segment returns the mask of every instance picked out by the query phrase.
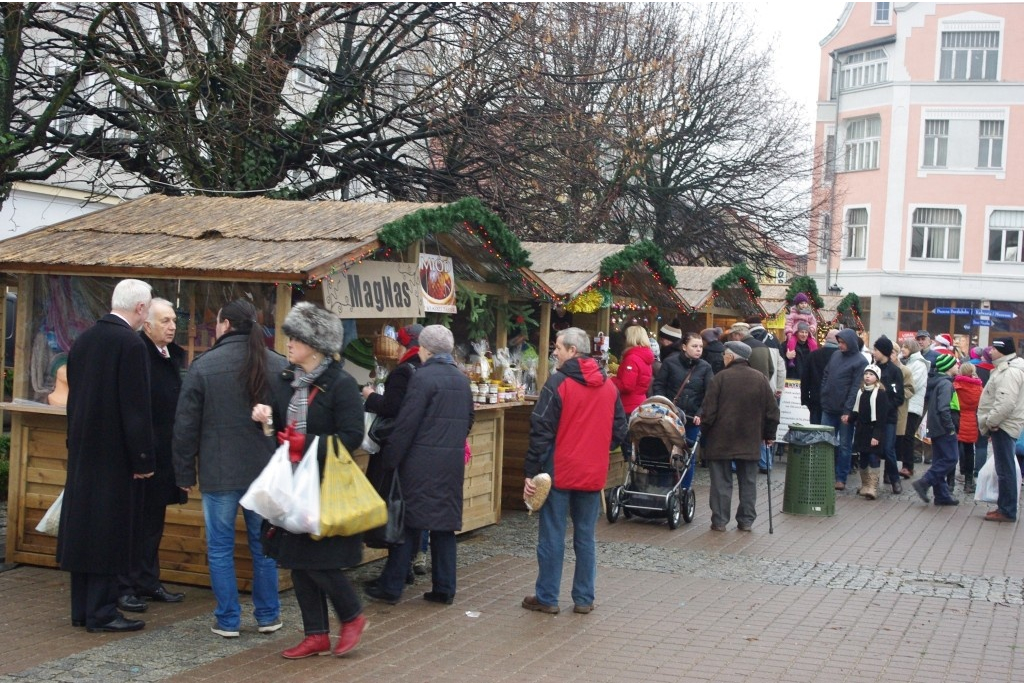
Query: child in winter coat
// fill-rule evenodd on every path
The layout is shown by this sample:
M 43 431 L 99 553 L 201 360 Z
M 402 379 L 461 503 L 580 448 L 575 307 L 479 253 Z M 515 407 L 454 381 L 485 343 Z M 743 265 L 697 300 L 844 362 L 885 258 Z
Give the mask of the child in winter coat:
M 794 303 L 786 317 L 784 329 L 784 335 L 786 339 L 787 351 L 795 351 L 797 346 L 797 339 L 796 334 L 800 323 L 806 323 L 809 331 L 807 342 L 812 351 L 817 349 L 817 320 L 812 310 L 808 296 L 803 292 L 795 294 Z M 790 363 L 796 364 L 794 360 L 790 358 Z
M 975 365 L 971 364 L 961 364 L 959 375 L 954 377 L 953 385 L 956 399 L 959 405 L 959 425 L 958 432 L 960 472 L 964 479 L 964 492 L 968 494 L 975 492 L 974 477 L 975 445 L 979 436 L 977 412 L 983 388 L 982 380 L 977 376 Z M 951 489 L 954 483 L 954 470 L 946 479 Z
M 885 447 L 886 418 L 889 410 L 889 400 L 884 388 L 880 385 L 881 370 L 877 365 L 871 364 L 864 368 L 863 383 L 857 393 L 850 422 L 854 424 L 853 451 L 859 454 L 859 463 L 862 486 L 856 493 L 870 500 L 876 499 L 879 480 L 880 463 Z

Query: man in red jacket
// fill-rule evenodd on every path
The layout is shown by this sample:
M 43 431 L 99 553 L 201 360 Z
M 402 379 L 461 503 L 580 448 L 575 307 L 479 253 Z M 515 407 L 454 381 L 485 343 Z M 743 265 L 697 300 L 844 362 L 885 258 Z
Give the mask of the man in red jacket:
M 536 490 L 531 478 L 544 471 L 552 476 L 552 487 L 540 514 L 537 554 L 539 570 L 534 594 L 524 598 L 522 605 L 525 609 L 552 614 L 559 613 L 558 599 L 563 565 L 567 515 L 571 515 L 573 523 L 573 543 L 576 559 L 572 590 L 575 613 L 590 614 L 594 605 L 596 570 L 596 522 L 600 512 L 601 496 L 607 477 L 610 450 L 626 439 L 627 421 L 617 389 L 587 352 L 590 348 L 590 340 L 586 332 L 578 328 L 570 328 L 559 332 L 555 345 L 557 370 L 545 383 L 532 415 L 529 446 L 525 459 L 524 499 L 531 497 Z

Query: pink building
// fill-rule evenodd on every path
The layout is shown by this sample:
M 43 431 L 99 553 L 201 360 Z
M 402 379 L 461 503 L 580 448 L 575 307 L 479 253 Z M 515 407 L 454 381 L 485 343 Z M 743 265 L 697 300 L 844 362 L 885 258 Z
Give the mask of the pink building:
M 1024 336 L 1024 131 L 1018 128 L 1024 119 L 1024 43 L 1012 37 L 1024 34 L 1024 3 L 972 4 L 863 2 L 848 3 L 834 30 L 822 41 L 815 144 L 827 161 L 814 182 L 816 199 L 830 198 L 812 225 L 813 237 L 807 272 L 819 279 L 820 292 L 854 292 L 861 298 L 865 325 L 872 337 L 926 329 L 933 333 L 968 334 L 981 344 L 1001 335 Z

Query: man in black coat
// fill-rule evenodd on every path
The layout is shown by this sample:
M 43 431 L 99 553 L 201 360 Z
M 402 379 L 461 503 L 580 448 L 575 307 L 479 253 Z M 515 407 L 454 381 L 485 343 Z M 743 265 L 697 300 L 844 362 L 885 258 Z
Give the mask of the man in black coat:
M 69 396 L 67 405 L 68 445 L 67 473 L 57 546 L 57 560 L 61 569 L 71 573 L 71 625 L 86 627 L 89 632 L 117 632 L 141 630 L 145 622 L 125 618 L 117 609 L 118 575 L 129 572 L 136 529 L 141 523 L 141 479 L 151 478 L 155 472 L 154 444 L 147 350 L 137 331 L 146 319 L 152 298 L 150 285 L 135 279 L 122 280 L 113 290 L 112 311 L 75 340 L 68 355 Z
M 175 485 L 171 448 L 174 418 L 186 359 L 186 351 L 174 342 L 176 330 L 176 316 L 173 304 L 164 299 L 154 297 L 140 337 L 145 344 L 150 363 L 150 383 L 156 465 L 154 477 L 145 481 L 143 487 L 142 524 L 137 541 L 137 552 L 132 559 L 131 572 L 118 578 L 121 586 L 118 607 L 125 611 L 146 611 L 146 598 L 160 602 L 181 602 L 185 594 L 168 591 L 160 582 L 159 545 L 163 534 L 167 505 L 181 503 L 188 495 Z
M 821 404 L 821 388 L 825 369 L 831 356 L 838 350 L 837 335 L 838 331 L 833 329 L 828 332 L 823 346 L 809 354 L 801 371 L 801 404 L 808 407 L 810 414 L 810 424 L 820 425 L 822 413 Z

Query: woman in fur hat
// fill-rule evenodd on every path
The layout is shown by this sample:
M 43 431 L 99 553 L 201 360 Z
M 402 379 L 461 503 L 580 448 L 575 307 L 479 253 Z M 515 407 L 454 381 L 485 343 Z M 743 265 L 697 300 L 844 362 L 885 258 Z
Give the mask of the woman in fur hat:
M 261 423 L 272 421 L 285 429 L 278 432 L 279 441 L 290 443 L 292 462 L 301 460 L 310 437 L 319 435 L 318 460 L 322 478 L 329 435 L 336 435 L 350 452 L 361 446 L 364 428 L 363 409 L 358 385 L 336 359 L 343 342 L 343 327 L 337 316 L 310 303 L 299 303 L 293 307 L 283 322 L 282 330 L 288 337 L 288 359 L 290 366 L 272 382 L 273 407 L 259 403 L 253 407 L 252 419 Z M 264 537 L 270 552 L 282 568 L 289 568 L 302 616 L 305 638 L 296 646 L 283 652 L 282 656 L 292 659 L 331 654 L 342 656 L 356 647 L 366 624 L 360 599 L 341 569 L 360 564 L 362 553 L 362 536 L 313 538 L 305 534 L 295 534 L 269 525 Z M 341 622 L 339 641 L 331 651 L 328 599 Z

